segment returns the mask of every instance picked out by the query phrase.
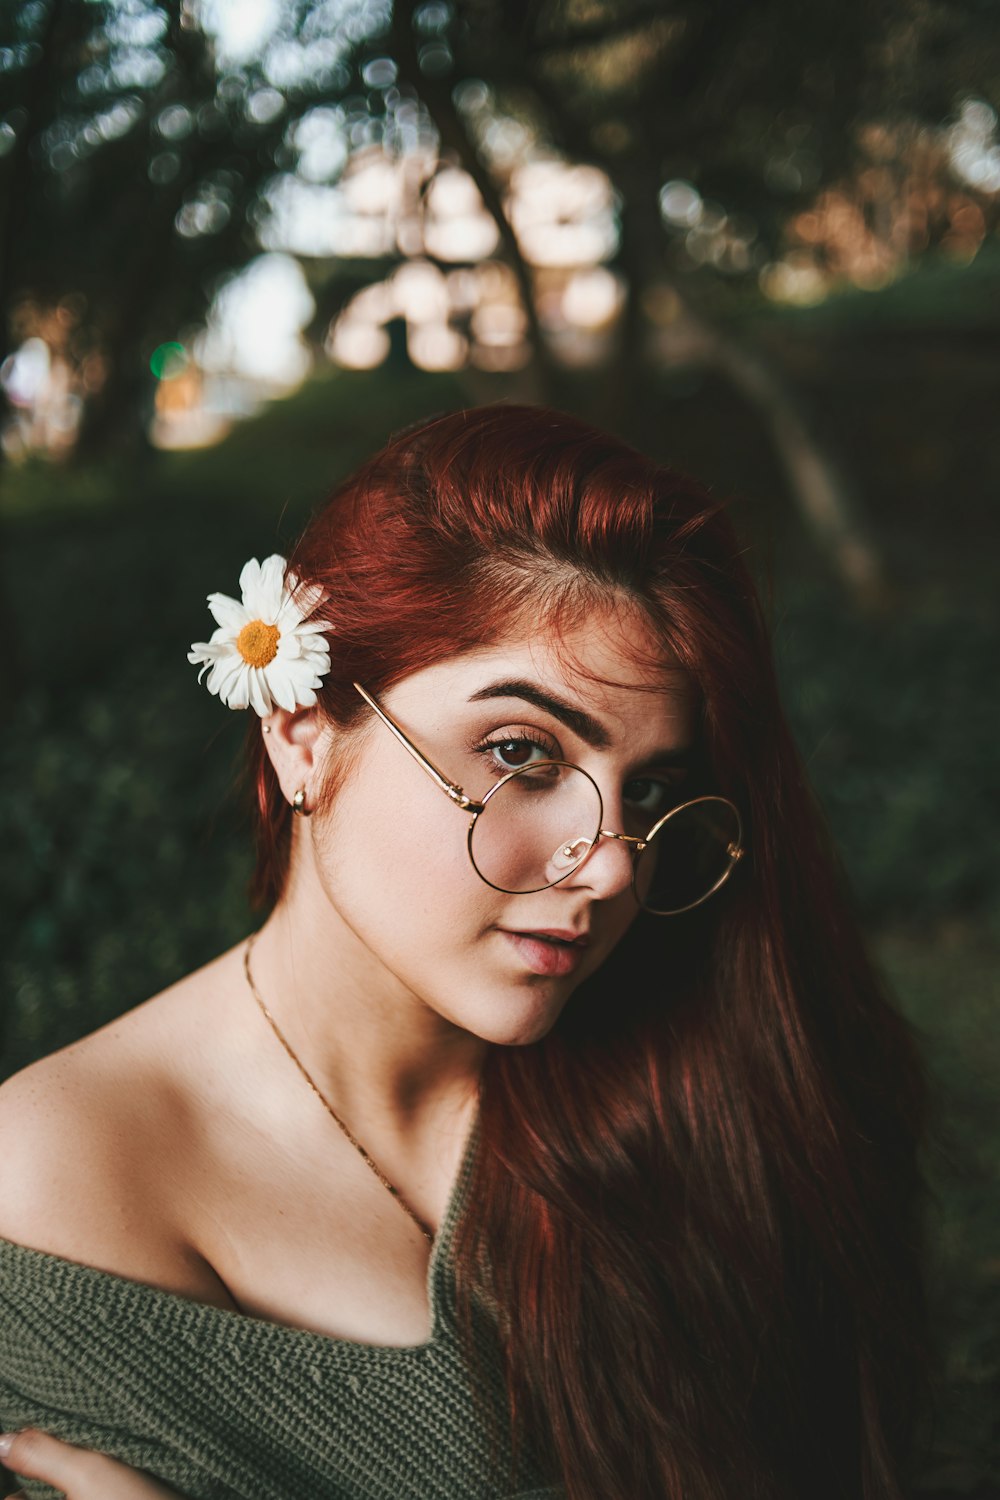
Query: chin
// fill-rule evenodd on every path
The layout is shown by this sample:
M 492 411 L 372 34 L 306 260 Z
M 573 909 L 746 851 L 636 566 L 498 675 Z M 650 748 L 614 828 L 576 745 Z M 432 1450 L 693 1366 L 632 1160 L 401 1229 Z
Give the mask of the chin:
M 561 989 L 545 995 L 536 990 L 527 994 L 521 993 L 512 1001 L 509 995 L 498 999 L 495 1004 L 490 1006 L 485 1015 L 469 1016 L 458 1024 L 490 1044 L 502 1046 L 527 1046 L 542 1040 L 554 1026 L 569 998 L 569 992 Z

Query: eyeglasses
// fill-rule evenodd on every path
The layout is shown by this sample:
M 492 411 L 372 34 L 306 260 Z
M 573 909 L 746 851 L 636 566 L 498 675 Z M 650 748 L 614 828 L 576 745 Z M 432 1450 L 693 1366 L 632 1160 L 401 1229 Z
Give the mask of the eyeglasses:
M 603 827 L 603 803 L 597 783 L 582 767 L 557 759 L 532 762 L 501 777 L 478 802 L 445 776 L 412 741 L 395 720 L 357 681 L 353 686 L 402 745 L 456 806 L 470 815 L 467 841 L 470 860 L 478 876 L 490 887 L 507 894 L 528 894 L 559 884 L 577 870 L 602 837 L 628 844 L 633 855 L 632 890 L 639 905 L 654 915 L 676 915 L 698 905 L 721 887 L 744 854 L 740 813 L 730 800 L 714 795 L 697 796 L 673 808 L 641 832 L 616 832 Z M 626 819 L 641 827 L 647 815 L 637 809 L 626 809 Z

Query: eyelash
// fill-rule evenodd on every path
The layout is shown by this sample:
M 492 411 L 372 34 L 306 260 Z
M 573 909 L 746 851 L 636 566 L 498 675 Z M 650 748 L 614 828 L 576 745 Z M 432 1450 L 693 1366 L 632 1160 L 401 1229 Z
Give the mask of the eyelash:
M 502 748 L 527 746 L 542 751 L 540 759 L 551 760 L 563 759 L 559 747 L 554 741 L 546 741 L 537 730 L 529 730 L 526 726 L 515 729 L 508 728 L 485 739 L 473 747 L 473 752 L 487 758 L 491 752 Z M 633 782 L 648 783 L 661 789 L 666 803 L 682 793 L 687 773 L 682 772 L 672 777 L 641 776 L 633 778 Z M 488 768 L 497 780 L 519 767 L 505 764 L 495 758 L 485 760 Z
M 516 729 L 506 729 L 478 743 L 474 748 L 475 753 L 483 756 L 490 771 L 498 779 L 519 767 L 512 765 L 505 765 L 496 758 L 488 759 L 491 751 L 512 746 L 520 747 L 529 746 L 542 752 L 540 759 L 561 759 L 559 748 L 552 740 L 546 743 L 537 731 L 523 727 Z

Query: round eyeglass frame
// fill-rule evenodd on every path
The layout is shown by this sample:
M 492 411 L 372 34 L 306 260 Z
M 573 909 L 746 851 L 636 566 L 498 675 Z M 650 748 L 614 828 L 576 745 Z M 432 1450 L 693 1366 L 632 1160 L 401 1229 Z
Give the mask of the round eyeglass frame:
M 703 903 L 725 883 L 744 854 L 742 823 L 738 808 L 730 799 L 714 794 L 703 794 L 675 806 L 654 823 L 643 839 L 602 828 L 604 818 L 603 799 L 597 782 L 582 766 L 564 760 L 548 759 L 514 769 L 489 788 L 479 803 L 470 805 L 471 820 L 467 834 L 468 853 L 475 872 L 485 884 L 503 894 L 533 894 L 560 884 L 581 869 L 602 838 L 610 838 L 631 846 L 632 858 L 631 886 L 633 895 L 640 908 L 652 915 L 679 915 Z M 523 890 L 512 890 L 490 881 L 477 864 L 473 847 L 473 840 L 477 824 L 491 801 L 501 789 L 520 776 L 542 770 L 548 767 L 563 767 L 583 775 L 590 783 L 596 795 L 599 809 L 596 830 L 586 854 L 556 880 Z M 640 857 L 671 818 L 688 808 L 706 802 L 721 803 L 732 811 L 736 821 L 736 837 L 726 848 L 729 862 L 721 875 L 698 900 L 683 906 L 664 910 L 647 906 L 639 897 L 636 879 Z
M 722 886 L 745 854 L 742 820 L 738 808 L 730 799 L 713 794 L 705 794 L 691 799 L 671 809 L 657 821 L 643 839 L 602 828 L 604 814 L 603 799 L 596 781 L 585 769 L 571 762 L 553 759 L 514 769 L 496 783 L 478 800 L 471 797 L 457 784 L 451 781 L 417 746 L 388 711 L 383 708 L 358 681 L 351 684 L 394 736 L 456 806 L 471 816 L 466 842 L 470 861 L 478 878 L 493 889 L 505 894 L 530 894 L 559 884 L 581 869 L 602 836 L 633 846 L 632 891 L 638 905 L 651 915 L 679 915 L 701 904 Z M 472 836 L 477 823 L 492 797 L 512 779 L 546 765 L 560 765 L 579 772 L 591 782 L 597 795 L 600 810 L 596 835 L 587 854 L 559 879 L 525 892 L 509 891 L 488 880 L 481 872 L 472 853 Z M 639 856 L 668 821 L 686 808 L 706 801 L 721 802 L 731 809 L 736 819 L 737 839 L 726 848 L 731 862 L 716 882 L 696 901 L 682 907 L 661 911 L 645 906 L 638 895 L 635 879 Z

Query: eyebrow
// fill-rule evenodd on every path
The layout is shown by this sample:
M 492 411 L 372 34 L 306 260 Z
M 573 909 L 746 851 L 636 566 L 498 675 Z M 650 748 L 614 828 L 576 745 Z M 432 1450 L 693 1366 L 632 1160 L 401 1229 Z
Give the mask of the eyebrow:
M 514 679 L 500 681 L 487 685 L 470 695 L 469 702 L 511 698 L 521 699 L 551 714 L 587 744 L 595 748 L 609 748 L 612 743 L 611 736 L 601 723 L 590 714 L 557 697 L 526 680 Z M 694 745 L 664 747 L 644 759 L 643 766 L 664 766 L 688 769 L 693 765 L 697 753 Z

